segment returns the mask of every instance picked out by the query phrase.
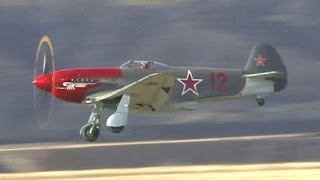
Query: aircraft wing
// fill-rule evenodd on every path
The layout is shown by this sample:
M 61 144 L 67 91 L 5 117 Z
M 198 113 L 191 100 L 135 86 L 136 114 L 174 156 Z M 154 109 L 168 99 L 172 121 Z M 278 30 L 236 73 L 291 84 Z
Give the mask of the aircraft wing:
M 130 106 L 137 109 L 146 107 L 153 111 L 159 109 L 166 101 L 170 96 L 172 92 L 172 88 L 174 85 L 174 80 L 175 80 L 173 76 L 169 74 L 156 73 L 147 76 L 132 83 L 126 86 L 116 90 L 107 92 L 101 92 L 87 96 L 94 101 L 104 101 L 116 98 L 121 96 L 125 94 L 130 96 Z
M 277 71 L 272 71 L 268 72 L 260 73 L 253 74 L 249 74 L 243 75 L 243 77 L 248 78 L 266 79 L 269 78 L 277 78 L 282 77 L 286 74 L 285 73 Z

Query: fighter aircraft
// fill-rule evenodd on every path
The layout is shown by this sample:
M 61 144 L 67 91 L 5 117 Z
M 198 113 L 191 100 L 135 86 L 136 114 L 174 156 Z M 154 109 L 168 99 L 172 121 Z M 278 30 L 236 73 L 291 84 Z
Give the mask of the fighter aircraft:
M 109 114 L 106 120 L 106 126 L 114 133 L 120 133 L 127 124 L 128 112 L 165 112 L 187 110 L 195 110 L 200 102 L 213 102 L 217 100 L 224 100 L 243 97 L 254 96 L 258 105 L 263 106 L 265 102 L 263 97 L 279 91 L 285 88 L 287 84 L 287 71 L 282 61 L 280 56 L 272 46 L 264 43 L 259 43 L 254 46 L 247 63 L 243 69 L 229 69 L 186 67 L 174 67 L 159 62 L 148 60 L 133 60 L 126 62 L 119 67 L 79 68 L 66 69 L 55 71 L 54 66 L 54 54 L 51 41 L 48 36 L 43 36 L 38 46 L 36 57 L 36 67 L 34 73 L 34 78 L 32 82 L 34 86 L 34 92 L 40 89 L 43 94 L 34 96 L 35 102 L 41 100 L 48 105 L 35 105 L 38 118 L 49 118 L 41 115 L 44 106 L 51 106 L 52 100 L 45 100 L 42 98 L 48 95 L 69 102 L 90 105 L 93 109 L 88 121 L 80 130 L 80 135 L 87 141 L 96 141 L 99 135 L 100 129 L 101 113 Z M 45 115 L 50 116 L 51 110 Z

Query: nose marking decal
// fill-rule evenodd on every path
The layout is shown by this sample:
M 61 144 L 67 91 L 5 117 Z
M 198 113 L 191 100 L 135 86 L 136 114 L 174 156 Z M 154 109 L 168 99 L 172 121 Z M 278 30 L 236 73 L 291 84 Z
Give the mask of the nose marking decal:
M 99 83 L 85 83 L 75 82 L 77 83 L 73 82 L 63 82 L 62 85 L 64 87 L 54 87 L 57 89 L 71 90 L 75 90 L 77 88 L 84 88 L 88 86 L 89 85 L 95 85 Z

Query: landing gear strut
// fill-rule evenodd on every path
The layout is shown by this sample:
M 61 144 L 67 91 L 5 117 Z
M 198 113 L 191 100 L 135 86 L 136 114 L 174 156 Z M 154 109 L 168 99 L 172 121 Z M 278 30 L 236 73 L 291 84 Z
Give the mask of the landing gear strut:
M 262 98 L 256 98 L 256 101 L 259 106 L 263 106 L 265 104 L 265 100 Z
M 87 124 L 82 127 L 80 131 L 80 135 L 81 135 L 83 139 L 89 142 L 95 141 L 99 137 L 100 129 L 100 114 L 96 112 L 93 110 Z
M 124 128 L 127 123 L 128 114 L 130 97 L 129 95 L 123 94 L 115 112 L 109 116 L 107 120 L 106 125 L 113 133 L 120 133 Z M 100 115 L 103 111 L 102 106 L 103 106 L 101 102 L 96 102 L 91 104 L 95 105 L 94 106 L 94 108 L 91 114 L 87 124 L 82 127 L 80 131 L 80 134 L 84 140 L 91 142 L 96 140 L 99 136 L 100 130 L 100 123 L 101 115 Z M 86 100 L 87 104 L 91 103 L 90 99 Z

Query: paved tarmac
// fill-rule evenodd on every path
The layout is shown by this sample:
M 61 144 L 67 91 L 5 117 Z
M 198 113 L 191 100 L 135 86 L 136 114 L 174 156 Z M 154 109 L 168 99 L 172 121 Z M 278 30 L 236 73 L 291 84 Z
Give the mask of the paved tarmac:
M 276 135 L 217 138 L 195 139 L 168 140 L 156 141 L 142 141 L 115 143 L 64 143 L 30 144 L 2 146 L 0 151 L 1 159 L 1 172 L 5 172 L 9 173 L 16 172 L 60 171 L 65 170 L 75 170 L 102 169 L 106 168 L 115 169 L 143 167 L 173 166 L 178 165 L 183 166 L 216 164 L 233 165 L 258 164 L 300 162 L 316 162 L 320 160 L 320 156 L 317 150 L 320 148 L 320 138 L 319 134 L 311 133 L 313 134 L 298 134 Z
M 22 178 L 26 180 L 45 179 L 93 179 L 154 179 L 214 179 L 244 179 L 248 180 L 265 179 L 319 179 L 319 163 L 284 163 L 286 164 L 246 165 L 220 165 L 186 166 L 167 166 L 143 168 L 133 168 L 111 169 L 86 170 L 80 171 L 60 171 L 40 172 L 32 173 L 0 174 L 0 178 L 5 179 L 20 179 Z

